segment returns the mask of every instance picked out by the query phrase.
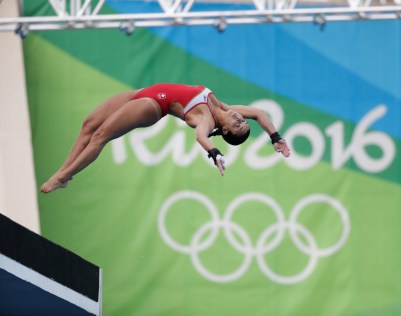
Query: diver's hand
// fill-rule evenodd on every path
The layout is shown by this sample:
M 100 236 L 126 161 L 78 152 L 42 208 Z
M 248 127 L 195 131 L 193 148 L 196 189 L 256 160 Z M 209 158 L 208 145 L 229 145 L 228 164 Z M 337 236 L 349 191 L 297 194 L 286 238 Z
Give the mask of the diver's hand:
M 208 151 L 208 157 L 213 159 L 213 160 L 215 164 L 219 170 L 221 175 L 224 176 L 225 164 L 224 155 L 216 148 L 214 148 Z
M 285 140 L 281 138 L 281 139 L 274 143 L 274 147 L 276 151 L 277 152 L 282 153 L 283 156 L 287 158 L 289 157 L 291 152 Z

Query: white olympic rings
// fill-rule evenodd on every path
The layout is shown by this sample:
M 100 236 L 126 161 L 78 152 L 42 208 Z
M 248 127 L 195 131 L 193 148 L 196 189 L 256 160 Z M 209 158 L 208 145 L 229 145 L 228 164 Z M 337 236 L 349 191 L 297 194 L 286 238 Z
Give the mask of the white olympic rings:
M 216 282 L 229 282 L 239 279 L 248 269 L 254 256 L 262 273 L 270 279 L 281 284 L 293 284 L 305 280 L 313 271 L 319 258 L 329 256 L 340 250 L 347 240 L 351 229 L 350 219 L 347 211 L 343 205 L 331 196 L 323 194 L 314 194 L 301 199 L 293 208 L 287 221 L 280 206 L 273 198 L 260 193 L 246 193 L 239 196 L 232 201 L 227 208 L 221 220 L 217 209 L 213 202 L 206 196 L 198 192 L 190 191 L 180 191 L 170 196 L 163 204 L 160 210 L 158 221 L 158 227 L 162 238 L 166 244 L 176 251 L 190 255 L 194 267 L 206 279 Z M 210 221 L 200 226 L 192 237 L 189 245 L 182 245 L 172 238 L 166 227 L 166 217 L 171 207 L 177 202 L 185 199 L 192 199 L 205 206 L 211 217 Z M 315 238 L 308 228 L 297 222 L 298 216 L 303 209 L 310 204 L 319 202 L 327 204 L 336 210 L 340 217 L 343 227 L 340 237 L 334 244 L 325 248 L 319 248 Z M 245 256 L 239 268 L 231 273 L 220 275 L 211 272 L 205 268 L 199 257 L 199 253 L 209 248 L 215 241 L 219 233 L 221 228 L 227 240 L 234 249 Z M 282 276 L 273 271 L 266 262 L 265 256 L 279 246 L 285 236 L 285 231 L 289 231 L 289 235 L 295 246 L 304 254 L 310 257 L 303 271 L 298 274 L 290 276 Z M 231 220 L 235 211 L 241 204 L 251 201 L 256 201 L 264 204 L 273 211 L 277 222 L 265 228 L 254 246 L 248 234 L 243 227 Z M 298 236 L 302 234 L 303 240 Z M 207 238 L 205 236 L 209 232 Z

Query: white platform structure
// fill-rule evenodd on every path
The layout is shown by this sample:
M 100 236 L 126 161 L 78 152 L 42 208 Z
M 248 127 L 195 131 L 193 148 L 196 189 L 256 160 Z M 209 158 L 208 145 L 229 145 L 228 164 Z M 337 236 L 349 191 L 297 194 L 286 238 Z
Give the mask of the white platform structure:
M 0 31 L 16 31 L 23 37 L 28 31 L 93 28 L 122 28 L 131 33 L 135 28 L 150 27 L 212 25 L 216 27 L 219 31 L 223 31 L 227 25 L 234 24 L 309 22 L 323 25 L 327 22 L 336 21 L 377 20 L 401 19 L 401 0 L 146 0 L 148 2 L 156 2 L 160 7 L 160 12 L 136 12 L 121 14 L 104 14 L 104 8 L 107 0 L 48 0 L 48 5 L 52 8 L 53 16 L 44 16 L 9 18 L 3 16 L 0 20 Z M 247 10 L 240 6 L 238 10 L 203 11 L 195 6 L 200 3 L 226 3 L 247 5 Z M 126 2 L 141 2 L 145 0 L 126 0 Z M 0 0 L 0 10 L 3 3 L 12 0 Z M 19 0 L 21 8 L 24 1 Z

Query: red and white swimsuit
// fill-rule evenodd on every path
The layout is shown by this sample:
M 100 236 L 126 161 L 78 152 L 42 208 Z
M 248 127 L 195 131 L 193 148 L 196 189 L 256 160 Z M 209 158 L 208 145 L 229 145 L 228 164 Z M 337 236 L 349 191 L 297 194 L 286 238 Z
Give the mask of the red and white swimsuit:
M 171 103 L 176 102 L 180 103 L 184 108 L 184 117 L 192 109 L 201 104 L 208 104 L 208 97 L 212 92 L 207 88 L 203 86 L 192 86 L 184 84 L 173 84 L 164 83 L 160 84 L 156 84 L 139 90 L 132 99 L 137 99 L 146 97 L 151 98 L 159 104 L 162 111 L 162 116 L 167 115 Z

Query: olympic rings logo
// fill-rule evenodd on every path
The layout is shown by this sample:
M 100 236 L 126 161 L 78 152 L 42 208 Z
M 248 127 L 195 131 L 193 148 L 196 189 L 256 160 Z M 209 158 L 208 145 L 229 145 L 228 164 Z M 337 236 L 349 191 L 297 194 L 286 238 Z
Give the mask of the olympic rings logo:
M 225 212 L 223 218 L 220 218 L 217 208 L 208 197 L 200 193 L 192 191 L 180 191 L 170 196 L 163 204 L 160 210 L 158 221 L 158 227 L 162 238 L 167 245 L 178 252 L 190 255 L 194 267 L 202 276 L 211 281 L 220 283 L 231 282 L 240 278 L 249 268 L 254 256 L 261 272 L 272 281 L 282 284 L 294 284 L 305 280 L 313 271 L 317 264 L 319 258 L 329 256 L 340 250 L 347 240 L 351 229 L 350 219 L 346 209 L 342 204 L 332 197 L 324 194 L 314 194 L 301 199 L 293 208 L 287 221 L 280 206 L 272 197 L 259 193 L 246 193 L 237 197 L 230 203 Z M 189 245 L 182 245 L 173 239 L 167 229 L 166 220 L 168 213 L 175 203 L 186 199 L 191 199 L 204 205 L 210 214 L 211 220 L 200 227 L 193 235 Z M 308 228 L 297 222 L 298 217 L 302 210 L 310 204 L 319 202 L 327 204 L 338 212 L 343 226 L 339 239 L 333 244 L 324 248 L 319 248 L 315 238 Z M 199 254 L 211 246 L 215 241 L 221 228 L 229 244 L 237 251 L 244 255 L 241 265 L 233 272 L 222 275 L 215 274 L 206 269 L 200 259 Z M 272 270 L 265 261 L 265 256 L 278 247 L 285 236 L 286 230 L 295 246 L 304 254 L 310 256 L 307 265 L 299 274 L 288 276 L 280 275 Z M 251 201 L 260 202 L 273 211 L 277 222 L 265 228 L 254 246 L 246 230 L 232 220 L 233 215 L 238 207 L 242 204 Z M 240 243 L 235 235 L 242 241 Z

